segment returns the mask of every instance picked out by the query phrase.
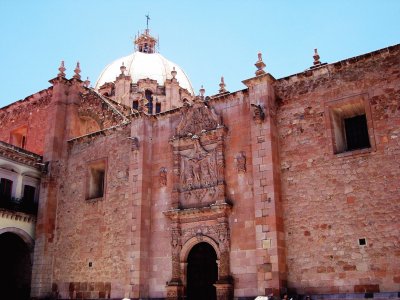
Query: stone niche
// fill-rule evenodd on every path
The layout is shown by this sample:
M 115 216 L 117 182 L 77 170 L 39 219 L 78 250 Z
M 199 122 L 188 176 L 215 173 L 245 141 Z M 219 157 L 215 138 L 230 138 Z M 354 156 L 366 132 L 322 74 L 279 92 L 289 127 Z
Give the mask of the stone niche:
M 221 118 L 215 114 L 212 108 L 208 107 L 201 97 L 197 97 L 191 106 L 187 102 L 182 109 L 182 117 L 175 134 L 170 140 L 174 156 L 173 175 L 172 208 L 163 214 L 171 220 L 171 250 L 172 276 L 166 287 L 167 299 L 182 299 L 186 296 L 187 278 L 187 259 L 192 248 L 198 243 L 205 242 L 212 246 L 217 255 L 218 279 L 215 284 L 217 299 L 231 299 L 233 288 L 230 277 L 229 251 L 230 247 L 230 231 L 228 219 L 232 206 L 226 202 L 225 193 L 224 168 L 224 140 L 227 130 L 222 124 Z

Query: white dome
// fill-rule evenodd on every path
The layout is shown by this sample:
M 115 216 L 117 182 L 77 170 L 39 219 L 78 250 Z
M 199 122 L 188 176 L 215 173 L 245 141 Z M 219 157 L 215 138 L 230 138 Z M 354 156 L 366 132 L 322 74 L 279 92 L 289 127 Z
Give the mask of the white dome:
M 98 90 L 105 82 L 114 82 L 121 73 L 120 68 L 123 62 L 126 69 L 125 75 L 131 75 L 132 83 L 136 83 L 141 79 L 149 78 L 157 81 L 159 85 L 164 86 L 165 80 L 168 79 L 172 79 L 171 70 L 172 72 L 174 66 L 177 73 L 176 78 L 178 81 L 180 86 L 188 90 L 192 94 L 194 94 L 192 86 L 189 79 L 183 70 L 176 64 L 168 60 L 158 53 L 143 53 L 137 51 L 130 55 L 116 60 L 107 66 L 100 75 L 95 85 L 95 89 Z

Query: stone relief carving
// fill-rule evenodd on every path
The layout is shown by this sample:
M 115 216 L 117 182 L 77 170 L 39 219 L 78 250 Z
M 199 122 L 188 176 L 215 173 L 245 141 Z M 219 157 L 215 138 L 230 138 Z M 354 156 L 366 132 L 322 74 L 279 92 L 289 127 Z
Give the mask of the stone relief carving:
M 160 168 L 159 175 L 159 182 L 161 187 L 163 187 L 167 185 L 167 169 L 165 167 L 161 167 L 163 168 Z
M 263 122 L 265 118 L 265 114 L 261 105 L 252 104 L 253 110 L 253 120 L 258 124 L 262 123 Z
M 203 131 L 207 131 L 212 130 L 217 128 L 221 122 L 220 118 L 215 114 L 214 110 L 207 107 L 204 102 L 197 98 L 192 106 L 186 105 L 182 111 L 183 117 L 176 130 L 176 134 L 181 137 L 191 135 L 199 134 Z
M 132 151 L 138 151 L 140 146 L 139 140 L 138 137 L 130 137 L 131 141 L 132 141 L 132 145 L 131 147 Z
M 194 149 L 186 154 L 187 155 L 181 154 L 181 191 L 187 191 L 198 188 L 203 188 L 212 186 L 217 184 L 217 170 L 216 159 L 214 150 L 210 151 L 205 150 L 200 144 L 199 139 L 195 138 L 194 141 Z
M 239 174 L 240 173 L 245 173 L 246 171 L 246 156 L 244 151 L 240 151 L 242 152 L 239 152 L 235 159 L 236 163 L 236 168 Z
M 209 205 L 224 200 L 224 163 L 223 142 L 226 128 L 220 124 L 220 119 L 200 98 L 196 98 L 194 102 L 191 106 L 187 102 L 183 108 L 182 119 L 177 127 L 176 134 L 170 141 L 173 147 L 174 157 L 173 181 L 174 183 L 173 200 L 176 205 L 183 207 L 200 207 Z

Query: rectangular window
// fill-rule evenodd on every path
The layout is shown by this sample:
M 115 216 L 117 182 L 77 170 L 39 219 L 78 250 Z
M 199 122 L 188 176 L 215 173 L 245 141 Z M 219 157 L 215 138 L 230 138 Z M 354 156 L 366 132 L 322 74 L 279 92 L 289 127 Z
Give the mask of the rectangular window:
M 91 199 L 100 198 L 104 196 L 105 189 L 106 169 L 106 165 L 105 160 L 101 160 L 94 163 L 92 163 L 88 166 L 87 183 L 87 194 L 86 199 Z
M 137 101 L 133 101 L 132 107 L 133 109 L 138 110 L 139 106 L 139 102 Z
M 332 138 L 333 150 L 333 154 L 338 154 L 355 151 L 355 150 L 370 149 L 374 148 L 373 132 L 370 109 L 368 99 L 366 95 L 357 95 L 327 103 L 325 111 L 328 118 L 329 128 L 330 134 Z
M 10 180 L 5 178 L 1 178 L 0 183 L 0 200 L 3 201 L 7 201 L 11 199 L 12 193 L 12 186 L 13 182 Z

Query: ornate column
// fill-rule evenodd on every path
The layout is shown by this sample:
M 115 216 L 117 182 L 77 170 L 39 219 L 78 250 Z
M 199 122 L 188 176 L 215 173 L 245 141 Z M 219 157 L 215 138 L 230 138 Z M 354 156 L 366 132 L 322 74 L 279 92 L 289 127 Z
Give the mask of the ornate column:
M 181 230 L 179 220 L 174 220 L 171 225 L 171 238 L 172 260 L 172 278 L 169 282 L 166 287 L 167 295 L 166 300 L 177 300 L 182 299 L 183 293 L 183 287 L 181 279 L 180 253 L 182 248 L 181 235 Z
M 172 253 L 172 278 L 170 282 L 171 283 L 183 284 L 181 282 L 180 258 L 180 254 L 182 246 L 181 241 L 181 231 L 179 222 L 174 222 L 172 225 L 172 237 L 171 241 Z

